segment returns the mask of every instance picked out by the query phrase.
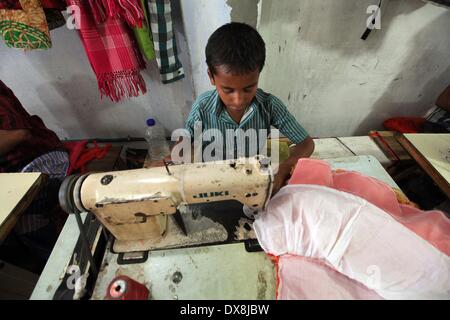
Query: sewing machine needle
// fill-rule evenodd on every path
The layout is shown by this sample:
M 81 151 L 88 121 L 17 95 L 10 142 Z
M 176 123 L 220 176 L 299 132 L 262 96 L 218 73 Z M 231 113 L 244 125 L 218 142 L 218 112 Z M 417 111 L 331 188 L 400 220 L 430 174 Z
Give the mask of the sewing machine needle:
M 179 210 L 177 210 L 173 216 L 175 221 L 177 225 L 181 230 L 185 236 L 187 236 L 187 232 L 185 224 L 183 219 Z

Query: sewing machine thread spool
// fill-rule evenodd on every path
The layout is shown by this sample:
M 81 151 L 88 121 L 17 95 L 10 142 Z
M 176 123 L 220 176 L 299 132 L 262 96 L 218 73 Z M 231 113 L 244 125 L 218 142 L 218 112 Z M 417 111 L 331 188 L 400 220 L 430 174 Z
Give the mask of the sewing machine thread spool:
M 108 287 L 107 292 L 105 299 L 110 300 L 147 300 L 149 296 L 149 291 L 146 286 L 126 276 L 118 276 L 112 281 Z

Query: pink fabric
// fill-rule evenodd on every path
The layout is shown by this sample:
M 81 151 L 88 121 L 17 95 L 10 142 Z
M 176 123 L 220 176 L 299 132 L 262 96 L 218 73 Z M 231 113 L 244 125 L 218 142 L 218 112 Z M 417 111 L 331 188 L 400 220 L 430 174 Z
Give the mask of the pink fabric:
M 278 258 L 278 277 L 277 298 L 282 299 L 377 299 L 381 297 L 385 299 L 450 299 L 450 257 L 398 221 L 391 215 L 361 197 L 326 186 L 307 184 L 291 185 L 282 188 L 270 201 L 266 211 L 257 215 L 253 225 L 258 240 L 264 251 Z
M 334 172 L 325 161 L 310 159 L 301 159 L 295 169 L 288 187 L 283 188 L 270 202 L 267 211 L 259 216 L 253 225 L 260 244 L 266 252 L 277 257 L 278 274 L 277 299 L 416 299 L 450 298 L 449 283 L 450 221 L 441 211 L 424 211 L 407 205 L 399 204 L 392 188 L 379 180 L 354 172 L 342 171 Z M 331 193 L 327 190 L 335 189 L 337 193 Z
M 447 255 L 450 255 L 450 232 L 449 219 L 445 217 L 443 213 L 437 210 L 429 211 L 425 211 L 406 205 L 400 205 L 401 211 L 401 215 L 394 216 L 395 219 L 414 232 L 432 244 Z
M 392 215 L 398 221 L 424 239 L 446 254 L 450 256 L 450 220 L 441 212 L 436 210 L 432 211 L 425 211 L 406 205 L 402 205 L 398 203 L 396 195 L 390 186 L 374 178 L 365 176 L 357 172 L 342 171 L 334 173 L 328 163 L 322 160 L 312 159 L 300 159 L 288 184 L 312 184 L 326 186 L 358 196 L 366 200 Z
M 278 273 L 280 279 L 289 279 L 289 281 L 280 281 L 278 290 L 279 294 L 278 299 L 285 300 L 293 300 L 297 299 L 310 300 L 320 299 L 323 300 L 333 300 L 337 299 L 344 300 L 354 299 L 375 300 L 383 299 L 374 291 L 369 289 L 364 285 L 349 278 L 335 270 L 318 259 L 313 259 L 305 257 L 293 255 L 287 255 L 278 261 Z

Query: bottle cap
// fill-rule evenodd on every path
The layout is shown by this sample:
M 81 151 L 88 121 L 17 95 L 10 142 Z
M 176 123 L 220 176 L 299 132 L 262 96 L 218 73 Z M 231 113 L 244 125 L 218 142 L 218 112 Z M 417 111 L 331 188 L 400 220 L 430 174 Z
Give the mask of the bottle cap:
M 147 118 L 146 124 L 147 122 L 147 126 L 154 126 L 156 122 L 153 118 L 149 118 L 148 120 Z

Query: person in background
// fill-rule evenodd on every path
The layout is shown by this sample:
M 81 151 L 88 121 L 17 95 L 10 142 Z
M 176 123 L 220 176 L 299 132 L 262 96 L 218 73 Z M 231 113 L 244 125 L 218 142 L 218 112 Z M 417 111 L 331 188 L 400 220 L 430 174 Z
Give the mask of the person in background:
M 24 108 L 12 91 L 0 79 L 0 173 L 13 172 L 40 172 L 47 175 L 46 184 L 18 221 L 14 229 L 5 241 L 4 246 L 19 243 L 38 259 L 38 264 L 42 268 L 50 254 L 57 237 L 57 231 L 51 215 L 58 203 L 58 192 L 60 185 L 65 177 L 69 166 L 69 157 L 57 135 L 46 127 L 42 120 L 36 115 L 31 116 Z

